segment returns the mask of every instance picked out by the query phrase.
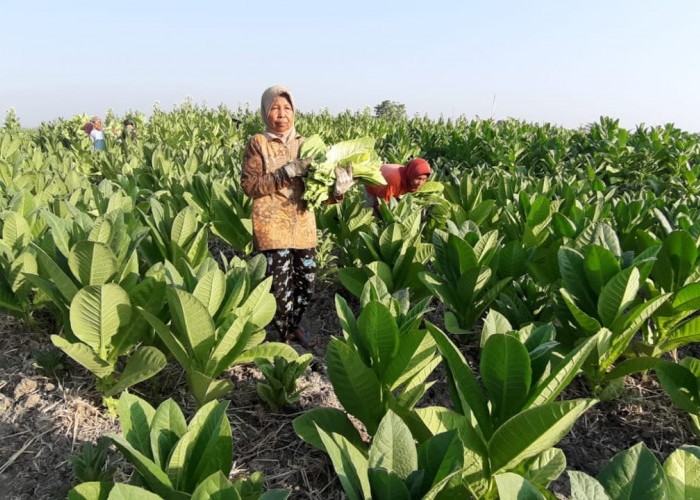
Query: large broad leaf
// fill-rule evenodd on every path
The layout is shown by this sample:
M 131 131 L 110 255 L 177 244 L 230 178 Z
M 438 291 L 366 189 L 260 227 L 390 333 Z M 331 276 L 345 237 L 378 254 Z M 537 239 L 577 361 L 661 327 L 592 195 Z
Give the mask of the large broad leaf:
M 357 330 L 364 349 L 369 353 L 375 373 L 382 381 L 384 371 L 398 351 L 399 345 L 399 331 L 395 319 L 389 310 L 381 302 L 372 301 L 363 308 L 357 320 Z
M 621 270 L 618 262 L 614 255 L 608 250 L 600 246 L 595 245 L 584 248 L 584 271 L 588 281 L 595 294 L 600 294 L 603 286 L 617 274 Z
M 232 437 L 230 424 L 226 416 L 226 409 L 229 401 L 221 402 L 211 401 L 198 410 L 189 425 L 188 430 L 182 437 L 175 447 L 168 463 L 168 476 L 179 491 L 193 492 L 197 484 L 218 470 L 227 475 L 231 470 L 233 455 Z
M 226 289 L 226 279 L 224 273 L 217 268 L 205 274 L 198 282 L 192 294 L 206 306 L 208 311 L 211 316 L 215 315 L 223 300 Z
M 672 292 L 681 288 L 685 283 L 686 278 L 690 275 L 694 268 L 698 257 L 698 250 L 696 241 L 688 232 L 679 230 L 671 233 L 665 239 L 659 252 L 651 274 L 657 286 L 668 292 Z
M 184 248 L 193 238 L 197 228 L 197 216 L 195 211 L 191 207 L 187 207 L 177 214 L 173 221 L 170 235 L 170 239 L 180 247 Z
M 68 260 L 69 267 L 74 275 L 84 285 L 100 285 L 105 283 L 115 276 L 119 270 L 117 261 L 111 249 L 106 244 L 84 240 L 77 243 L 71 251 Z
M 494 476 L 498 493 L 499 500 L 544 500 L 545 496 L 529 481 L 523 477 L 517 474 L 508 472 L 503 474 L 498 474 Z
M 369 452 L 369 468 L 384 468 L 389 472 L 396 473 L 400 478 L 405 479 L 418 467 L 417 453 L 413 438 L 409 429 L 403 421 L 393 412 L 389 410 L 381 421 L 372 442 Z
M 579 416 L 596 402 L 597 400 L 583 399 L 569 401 L 555 402 L 526 410 L 514 416 L 497 429 L 488 443 L 489 455 L 492 473 L 510 470 L 525 459 L 532 457 L 553 446 L 567 434 Z
M 555 448 L 551 448 L 544 451 L 537 456 L 525 463 L 523 476 L 529 481 L 545 488 L 559 477 L 566 468 L 566 457 L 561 449 Z
M 661 340 L 656 348 L 657 351 L 662 353 L 691 343 L 700 341 L 700 316 L 696 316 L 691 319 L 680 323 L 667 333 L 666 337 Z
M 169 288 L 166 292 L 174 329 L 186 340 L 195 359 L 201 362 L 209 358 L 209 353 L 215 342 L 214 325 L 211 316 L 202 302 L 187 292 L 174 288 Z
M 672 453 L 663 464 L 663 469 L 666 475 L 669 487 L 669 498 L 674 499 L 679 499 L 700 498 L 700 446 L 683 445 Z
M 601 326 L 599 322 L 593 317 L 584 312 L 576 303 L 574 297 L 569 294 L 568 290 L 564 288 L 560 288 L 559 291 L 567 307 L 575 319 L 576 323 L 588 333 L 594 333 L 600 330 Z
M 459 433 L 455 430 L 451 430 L 436 435 L 421 443 L 418 449 L 418 469 L 424 471 L 423 484 L 423 490 L 428 490 L 455 472 L 462 469 L 465 454 L 462 448 L 465 446 L 459 438 Z
M 253 289 L 243 303 L 236 312 L 239 314 L 245 314 L 250 313 L 250 322 L 259 328 L 263 328 L 273 319 L 276 309 L 276 303 L 274 297 L 270 292 L 272 281 L 271 276 L 264 280 Z
M 254 362 L 256 358 L 261 358 L 273 361 L 276 356 L 280 356 L 289 361 L 295 360 L 298 356 L 297 352 L 289 345 L 278 342 L 267 342 L 267 343 L 255 346 L 245 351 L 232 362 L 235 365 Z
M 364 286 L 372 273 L 366 268 L 341 268 L 338 273 L 338 277 L 341 283 L 350 293 L 359 298 L 361 295 Z
M 639 286 L 639 272 L 637 268 L 631 267 L 622 271 L 612 278 L 603 288 L 598 299 L 598 312 L 602 325 L 606 327 L 611 328 L 616 319 L 622 315 L 627 307 L 632 303 L 636 297 Z
M 165 344 L 169 351 L 186 371 L 191 371 L 193 366 L 198 366 L 192 360 L 190 354 L 174 333 L 157 317 L 144 309 L 137 306 L 138 312 L 143 316 L 154 329 L 156 333 L 161 340 Z
M 78 485 L 71 490 L 68 494 L 68 499 L 71 500 L 157 500 L 164 498 L 143 488 L 127 484 L 118 483 L 96 482 L 87 482 Z M 184 498 L 182 495 L 176 494 L 168 498 Z
M 64 299 L 66 303 L 70 303 L 77 292 L 78 288 L 70 276 L 64 272 L 62 268 L 42 249 L 32 242 L 32 248 L 36 253 L 40 276 L 54 284 Z
M 120 327 L 126 326 L 130 322 L 132 308 L 127 293 L 119 285 L 113 284 L 86 286 L 78 292 L 71 303 L 70 312 L 70 319 L 71 327 L 76 337 L 92 348 L 99 357 L 107 359 L 112 337 L 116 335 Z
M 656 372 L 660 382 L 675 405 L 684 410 L 692 414 L 700 414 L 700 395 L 697 376 L 690 370 L 684 366 L 663 360 L 660 360 L 656 367 Z
M 293 427 L 298 436 L 308 443 L 320 450 L 326 451 L 317 430 L 318 427 L 328 434 L 336 433 L 343 436 L 352 444 L 360 450 L 364 449 L 364 443 L 359 433 L 356 428 L 347 416 L 345 412 L 335 408 L 315 408 L 302 414 L 293 420 Z
M 594 315 L 596 311 L 596 302 L 595 295 L 589 285 L 588 285 L 584 269 L 584 257 L 580 252 L 572 248 L 564 247 L 560 247 L 557 254 L 559 267 L 559 271 L 563 280 L 564 287 L 577 305 L 584 313 L 590 316 Z
M 467 364 L 465 359 L 461 353 L 445 334 L 432 324 L 427 321 L 426 325 L 447 364 L 457 395 L 459 405 L 463 414 L 469 416 L 473 414 L 483 435 L 488 439 L 493 431 L 491 419 L 487 407 L 487 401 L 476 377 Z
M 371 498 L 398 500 L 411 500 L 411 494 L 405 483 L 399 475 L 393 472 L 380 468 L 370 468 L 367 472 L 371 494 Z
M 129 387 L 144 380 L 149 379 L 164 368 L 167 362 L 165 355 L 155 347 L 149 346 L 143 346 L 128 357 L 126 365 L 117 383 L 104 394 L 108 397 L 119 393 Z
M 198 407 L 202 407 L 206 403 L 222 398 L 233 388 L 232 382 L 227 379 L 218 380 L 214 378 L 196 370 L 193 370 L 188 373 L 188 382 L 192 393 L 195 398 Z
M 219 470 L 208 477 L 198 485 L 192 495 L 192 500 L 239 500 L 242 498 L 239 492 L 236 488 L 234 484 L 229 481 L 227 476 Z
M 656 500 L 670 499 L 667 480 L 661 464 L 642 441 L 636 445 L 614 456 L 611 460 L 596 477 L 611 498 L 623 500 L 634 500 L 642 498 L 652 498 Z
M 492 407 L 491 413 L 497 423 L 502 423 L 521 409 L 528 397 L 531 383 L 531 374 L 530 358 L 527 350 L 523 344 L 516 338 L 506 334 L 496 334 L 490 336 L 485 344 L 481 354 L 480 371 L 483 383 L 487 390 Z
M 165 498 L 187 498 L 177 495 L 167 474 L 149 458 L 135 448 L 125 439 L 121 436 L 110 433 L 105 434 L 114 444 L 117 448 L 136 469 L 139 473 L 150 490 Z
M 138 451 L 148 458 L 152 458 L 150 440 L 150 433 L 149 429 L 155 413 L 155 411 L 149 403 L 135 395 L 125 393 L 120 396 L 118 407 L 118 413 L 123 437 Z
M 151 455 L 156 463 L 160 468 L 165 469 L 169 457 L 174 447 L 179 440 L 187 431 L 187 424 L 184 416 L 180 408 L 172 399 L 168 399 L 159 405 L 152 417 L 150 424 L 149 437 L 151 449 Z
M 88 345 L 81 343 L 72 343 L 56 335 L 52 335 L 51 339 L 54 345 L 64 351 L 70 357 L 93 373 L 98 378 L 104 378 L 110 375 L 114 368 L 111 363 L 97 356 L 95 352 Z
M 333 433 L 327 433 L 318 427 L 317 432 L 323 443 L 323 447 L 326 451 L 331 459 L 336 473 L 345 492 L 349 500 L 367 500 L 371 499 L 371 491 L 367 475 L 368 461 L 361 451 L 348 441 L 344 436 Z
M 545 380 L 537 386 L 530 396 L 524 408 L 538 406 L 553 401 L 568 385 L 578 372 L 580 368 L 597 345 L 598 340 L 596 336 L 587 339 L 572 350 L 560 361 Z
M 382 399 L 382 389 L 379 381 L 373 370 L 366 366 L 357 353 L 337 338 L 332 338 L 327 349 L 327 360 L 328 374 L 338 399 L 347 412 L 358 418 L 366 427 L 368 432 L 373 436 L 376 431 L 380 420 L 384 413 L 385 403 Z
M 700 310 L 700 283 L 692 283 L 679 290 L 673 299 L 672 304 L 671 304 L 674 309 L 680 311 L 691 311 Z
M 610 498 L 601 484 L 594 478 L 582 472 L 576 471 L 568 471 L 571 487 L 571 500 L 607 500 Z

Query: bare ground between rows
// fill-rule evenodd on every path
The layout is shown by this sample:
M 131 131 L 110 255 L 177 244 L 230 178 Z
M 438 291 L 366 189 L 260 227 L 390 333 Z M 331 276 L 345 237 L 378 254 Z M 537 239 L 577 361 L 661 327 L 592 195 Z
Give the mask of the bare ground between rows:
M 50 375 L 36 367 L 33 352 L 51 349 L 51 324 L 28 326 L 11 317 L 0 315 L 0 485 L 0 499 L 46 499 L 63 498 L 75 483 L 69 457 L 78 453 L 86 442 L 94 442 L 106 432 L 119 432 L 118 421 L 110 416 L 102 404 L 91 374 L 67 360 L 65 369 Z M 335 287 L 322 284 L 305 318 L 305 326 L 318 335 L 319 343 L 313 350 L 315 360 L 300 381 L 307 387 L 299 404 L 284 412 L 270 412 L 258 398 L 254 385 L 264 379 L 256 367 L 244 366 L 233 368 L 227 374 L 234 384 L 228 411 L 234 440 L 234 465 L 231 477 L 246 476 L 255 471 L 264 472 L 267 488 L 290 488 L 294 499 L 332 500 L 345 497 L 328 458 L 299 439 L 294 432 L 291 420 L 305 411 L 320 407 L 340 407 L 326 373 L 325 352 L 329 339 L 340 332 L 334 304 Z M 565 453 L 569 470 L 581 470 L 594 476 L 614 454 L 643 440 L 661 461 L 681 444 L 695 444 L 688 417 L 676 409 L 653 376 L 636 376 L 625 379 L 625 389 L 618 399 L 599 403 L 587 411 L 558 445 Z M 188 395 L 183 371 L 171 362 L 156 378 L 138 385 L 134 391 L 155 406 L 167 398 L 173 398 L 182 408 L 188 418 L 194 413 L 193 399 Z M 440 367 L 435 374 L 436 382 L 418 406 L 440 405 L 451 407 L 448 390 Z M 587 387 L 577 378 L 563 395 L 564 400 L 589 396 Z M 115 453 L 109 458 L 117 468 L 116 480 L 127 481 L 131 469 Z M 569 496 L 568 478 L 565 472 L 550 488 L 560 499 Z M 477 350 L 465 348 L 464 352 L 473 369 L 478 366 Z M 427 316 L 435 323 L 441 323 L 441 311 L 434 311 Z

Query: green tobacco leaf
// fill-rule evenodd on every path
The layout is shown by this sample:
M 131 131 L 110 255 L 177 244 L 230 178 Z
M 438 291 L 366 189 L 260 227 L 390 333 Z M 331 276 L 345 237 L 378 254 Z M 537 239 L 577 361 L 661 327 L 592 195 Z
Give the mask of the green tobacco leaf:
M 298 356 L 297 352 L 289 345 L 278 342 L 267 342 L 267 343 L 255 346 L 245 351 L 234 360 L 233 364 L 235 365 L 254 362 L 256 358 L 261 358 L 273 361 L 276 356 L 280 356 L 289 361 L 295 360 Z
M 385 404 L 382 398 L 382 391 L 380 383 L 375 373 L 364 364 L 357 353 L 337 338 L 332 338 L 327 349 L 327 358 L 328 374 L 338 399 L 347 412 L 355 416 L 364 424 L 371 435 L 375 433 L 380 420 L 384 413 Z
M 502 423 L 521 409 L 528 397 L 531 383 L 531 374 L 530 358 L 526 348 L 518 339 L 506 334 L 494 334 L 489 337 L 485 344 L 481 354 L 480 371 L 483 383 L 487 390 L 489 399 L 492 405 L 491 413 L 497 423 Z
M 142 477 L 144 482 L 150 490 L 165 498 L 182 498 L 181 496 L 177 496 L 172 484 L 166 473 L 162 470 L 149 458 L 136 449 L 125 439 L 121 436 L 110 433 L 104 435 L 109 438 L 124 456 L 136 469 Z
M 222 302 L 224 297 L 226 286 L 226 281 L 224 273 L 217 268 L 205 274 L 198 282 L 192 294 L 205 305 L 210 315 L 214 316 Z
M 105 244 L 91 241 L 84 240 L 77 243 L 72 249 L 68 258 L 68 263 L 72 272 L 78 279 L 82 285 L 100 285 L 106 283 L 118 273 L 118 264 L 115 256 L 111 249 Z
M 526 410 L 516 415 L 507 421 L 496 430 L 488 444 L 492 473 L 510 470 L 523 460 L 537 455 L 553 446 L 567 434 L 579 416 L 594 404 L 597 400 L 583 399 L 555 402 Z
M 612 279 L 621 270 L 616 258 L 610 251 L 600 246 L 595 245 L 584 248 L 584 269 L 588 282 L 591 286 L 595 294 L 599 294 L 606 283 Z
M 118 408 L 118 413 L 123 437 L 138 451 L 150 459 L 152 458 L 149 431 L 150 426 L 154 416 L 155 411 L 149 403 L 135 395 L 127 393 L 123 393 L 119 399 Z
M 137 310 L 149 323 L 154 329 L 159 337 L 167 347 L 169 352 L 173 355 L 184 369 L 188 372 L 193 369 L 193 364 L 189 353 L 177 337 L 159 318 L 142 308 L 138 307 Z
M 571 487 L 571 500 L 608 500 L 610 498 L 601 484 L 594 478 L 582 472 L 576 471 L 568 471 Z
M 487 401 L 476 377 L 467 364 L 465 359 L 461 353 L 445 334 L 432 324 L 427 321 L 426 326 L 433 337 L 450 371 L 463 413 L 468 416 L 473 414 L 483 435 L 489 438 L 493 431 L 492 423 L 487 407 Z
M 370 468 L 383 468 L 389 472 L 397 474 L 402 479 L 407 479 L 410 474 L 417 469 L 418 463 L 417 453 L 413 438 L 409 429 L 403 421 L 393 412 L 389 410 L 382 419 L 370 447 L 368 460 Z
M 230 424 L 226 416 L 226 409 L 229 401 L 221 402 L 211 401 L 199 409 L 188 426 L 188 430 L 179 441 L 173 451 L 168 464 L 168 476 L 179 491 L 193 492 L 198 483 L 217 471 L 228 474 L 231 469 L 233 458 L 233 450 L 231 429 Z
M 192 294 L 176 288 L 168 288 L 166 292 L 174 329 L 180 334 L 181 338 L 186 338 L 190 349 L 195 359 L 202 362 L 208 359 L 209 353 L 215 342 L 215 334 L 213 321 L 211 316 L 202 302 L 195 298 Z
M 39 269 L 39 273 L 41 277 L 52 282 L 60 292 L 66 303 L 70 303 L 77 292 L 78 288 L 70 276 L 65 273 L 58 264 L 56 264 L 46 252 L 38 246 L 33 243 L 32 247 L 36 253 Z
M 233 388 L 232 382 L 227 379 L 218 380 L 196 370 L 192 370 L 188 375 L 188 381 L 191 391 L 197 402 L 197 406 L 200 407 L 207 403 L 223 397 Z
M 152 455 L 155 462 L 161 469 L 165 469 L 169 457 L 178 440 L 184 435 L 187 430 L 187 424 L 184 416 L 180 408 L 172 399 L 168 399 L 159 405 L 152 417 L 149 432 L 149 436 Z
M 357 320 L 357 330 L 364 349 L 366 349 L 369 354 L 378 377 L 383 381 L 383 373 L 398 351 L 399 345 L 399 331 L 395 319 L 389 310 L 381 303 L 372 301 L 363 308 Z
M 317 432 L 322 442 L 323 446 L 331 459 L 336 473 L 345 492 L 349 500 L 363 500 L 371 498 L 371 490 L 367 475 L 368 461 L 361 451 L 348 441 L 344 436 L 333 433 L 327 433 L 323 430 L 317 427 Z
M 56 335 L 52 335 L 51 339 L 54 345 L 64 351 L 70 357 L 93 373 L 98 378 L 104 378 L 110 375 L 114 368 L 112 364 L 96 355 L 92 348 L 85 344 L 81 343 L 72 343 Z
M 559 478 L 566 468 L 566 457 L 563 451 L 557 448 L 551 448 L 543 452 L 527 463 L 523 476 L 532 483 L 546 488 L 552 482 Z
M 534 500 L 545 499 L 545 497 L 532 483 L 523 477 L 517 474 L 508 472 L 503 474 L 498 474 L 494 476 L 498 493 L 499 500 Z
M 199 483 L 192 495 L 192 500 L 238 500 L 243 499 L 235 487 L 221 471 L 217 471 L 209 476 L 203 481 Z
M 689 445 L 683 445 L 672 453 L 663 464 L 663 469 L 668 481 L 669 487 L 669 498 L 674 499 L 681 499 L 700 498 L 700 447 Z
M 632 267 L 624 270 L 613 277 L 602 289 L 598 301 L 598 312 L 603 326 L 611 328 L 616 319 L 622 315 L 627 307 L 632 303 L 636 297 L 639 286 L 639 272 L 636 268 Z
M 110 390 L 105 392 L 105 396 L 110 397 L 137 383 L 150 378 L 163 369 L 167 363 L 165 355 L 155 347 L 147 346 L 143 346 L 128 357 L 126 365 L 118 381 Z
M 610 497 L 614 499 L 627 499 L 652 498 L 656 500 L 670 499 L 667 480 L 663 468 L 652 452 L 641 442 L 636 445 L 615 455 L 596 477 L 603 486 Z
M 76 337 L 91 347 L 100 358 L 107 359 L 112 337 L 116 335 L 119 329 L 129 323 L 132 308 L 127 293 L 119 285 L 113 284 L 87 286 L 78 292 L 71 303 L 70 314 L 71 327 Z
M 657 376 L 664 389 L 676 406 L 692 414 L 700 414 L 700 395 L 697 376 L 684 366 L 664 360 L 659 360 L 656 369 Z
M 396 473 L 379 468 L 370 468 L 367 472 L 370 486 L 371 498 L 398 500 L 411 500 L 412 497 L 408 488 L 400 476 Z
M 365 445 L 359 433 L 347 416 L 345 412 L 335 408 L 316 408 L 302 414 L 293 420 L 293 427 L 298 436 L 308 443 L 320 450 L 325 451 L 322 441 L 317 431 L 317 427 L 323 430 L 328 434 L 338 434 L 343 436 L 352 444 L 361 450 Z

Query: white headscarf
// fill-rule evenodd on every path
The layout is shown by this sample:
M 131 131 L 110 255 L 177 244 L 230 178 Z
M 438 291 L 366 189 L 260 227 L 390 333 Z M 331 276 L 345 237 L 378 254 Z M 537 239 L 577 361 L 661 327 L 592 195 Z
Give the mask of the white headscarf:
M 293 123 L 289 130 L 281 135 L 272 128 L 268 120 L 269 111 L 274 101 L 278 96 L 282 95 L 288 98 L 294 112 L 296 112 L 296 108 L 294 98 L 291 92 L 284 85 L 273 85 L 264 91 L 261 100 L 261 113 L 263 121 L 266 126 L 265 135 L 281 139 L 284 144 L 287 144 L 289 140 L 298 137 Z

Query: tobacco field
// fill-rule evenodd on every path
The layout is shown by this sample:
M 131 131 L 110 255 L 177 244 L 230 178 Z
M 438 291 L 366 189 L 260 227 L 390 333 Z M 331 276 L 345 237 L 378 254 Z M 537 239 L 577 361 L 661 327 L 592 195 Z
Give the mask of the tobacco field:
M 428 160 L 434 172 L 421 190 L 381 205 L 379 217 L 364 206 L 362 188 L 355 185 L 340 204 L 321 204 L 316 210 L 319 239 L 316 295 L 302 323 L 320 340 L 311 349 L 279 342 L 271 323 L 276 308 L 263 258 L 252 249 L 251 201 L 239 187 L 245 141 L 264 128 L 256 110 L 203 107 L 188 101 L 167 111 L 128 114 L 136 124 L 137 141 L 121 138 L 122 115 L 105 118 L 106 151 L 96 151 L 82 128 L 88 116 L 57 119 L 28 130 L 9 112 L 0 133 L 0 477 L 4 498 L 327 499 L 562 499 L 700 498 L 700 246 L 700 136 L 671 126 L 625 129 L 608 117 L 575 130 L 514 120 L 384 119 L 362 112 L 296 114 L 296 128 L 303 136 L 319 135 L 327 145 L 368 136 L 382 162 L 404 164 L 415 156 Z

